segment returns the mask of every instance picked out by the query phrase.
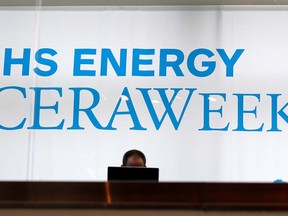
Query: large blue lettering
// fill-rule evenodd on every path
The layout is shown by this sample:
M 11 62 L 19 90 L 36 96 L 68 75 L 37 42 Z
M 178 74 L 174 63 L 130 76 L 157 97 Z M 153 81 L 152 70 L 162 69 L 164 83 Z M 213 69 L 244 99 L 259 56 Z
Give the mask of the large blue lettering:
M 167 72 L 167 67 L 171 67 L 174 71 L 177 76 L 184 76 L 184 75 L 180 67 L 184 59 L 184 55 L 182 51 L 177 49 L 160 49 L 160 62 L 159 75 L 162 76 L 166 76 Z M 177 58 L 173 61 L 168 61 L 168 56 L 174 56 Z
M 31 87 L 30 89 L 34 90 L 35 94 L 34 103 L 34 119 L 33 124 L 30 128 L 29 126 L 28 129 L 36 129 L 43 130 L 56 129 L 60 130 L 63 128 L 64 122 L 64 118 L 58 125 L 54 126 L 41 126 L 40 123 L 41 122 L 40 117 L 41 116 L 40 113 L 41 110 L 51 110 L 55 111 L 56 114 L 58 114 L 58 101 L 53 105 L 47 106 L 41 105 L 41 99 L 42 91 L 47 91 L 51 92 L 52 91 L 56 91 L 61 98 L 62 96 L 62 88 L 54 87 L 43 88 L 37 87 Z
M 283 130 L 278 129 L 278 115 L 280 115 L 288 124 L 288 116 L 284 111 L 288 105 L 288 103 L 286 103 L 278 112 L 278 97 L 282 95 L 280 94 L 266 94 L 271 97 L 271 129 L 270 129 L 266 131 L 275 132 L 279 132 Z
M 73 125 L 67 129 L 74 130 L 82 130 L 86 128 L 80 126 L 80 121 L 79 123 L 80 116 L 80 112 L 82 112 L 86 114 L 90 121 L 94 126 L 96 128 L 100 129 L 104 129 L 99 122 L 95 116 L 92 110 L 94 108 L 97 106 L 100 100 L 100 97 L 99 92 L 92 88 L 68 88 L 74 92 L 74 97 L 73 116 Z M 83 92 L 84 91 L 89 92 L 93 97 L 93 101 L 91 105 L 89 107 L 85 108 L 80 108 L 80 100 L 81 92 Z
M 11 48 L 7 48 L 5 49 L 4 66 L 4 73 L 3 71 L 4 76 L 10 76 L 11 72 L 11 66 L 14 65 L 22 65 L 22 76 L 27 76 L 29 75 L 30 61 L 30 53 L 31 49 L 29 48 L 25 48 L 23 51 L 23 57 L 21 58 L 12 58 L 12 50 Z
M 88 59 L 90 58 L 84 59 L 83 60 L 82 55 L 96 55 L 96 49 L 75 49 L 74 54 L 74 64 L 73 75 L 76 76 L 95 76 L 96 72 L 95 70 L 83 70 L 81 69 L 81 65 L 93 65 L 94 63 L 94 59 Z
M 226 53 L 224 49 L 216 49 L 226 66 L 226 76 L 229 77 L 233 77 L 234 75 L 234 66 L 236 62 L 244 51 L 244 49 L 237 49 L 231 58 L 230 60 Z
M 108 60 L 118 76 L 126 76 L 126 71 L 127 53 L 127 49 L 121 49 L 120 52 L 120 63 L 118 64 L 113 54 L 112 53 L 111 49 L 102 49 L 101 62 L 101 70 L 100 72 L 101 76 L 107 76 L 108 64 Z
M 216 62 L 214 61 L 204 61 L 202 62 L 202 66 L 207 68 L 207 69 L 202 71 L 198 70 L 195 66 L 195 61 L 196 57 L 200 55 L 204 55 L 208 57 L 209 58 L 210 58 L 215 55 L 214 54 L 213 52 L 207 49 L 201 48 L 202 49 L 197 49 L 191 52 L 188 57 L 187 62 L 187 66 L 190 72 L 194 75 L 198 77 L 206 77 L 212 74 L 215 69 L 216 65 Z
M 118 115 L 130 115 L 134 125 L 134 127 L 131 127 L 130 130 L 146 130 L 146 128 L 142 127 L 139 120 L 135 109 L 133 104 L 128 90 L 127 87 L 125 87 L 122 92 L 121 96 L 116 106 L 109 122 L 106 128 L 104 129 L 111 130 L 117 130 L 112 125 L 117 114 Z M 125 101 L 128 109 L 128 111 L 118 111 L 119 108 L 122 101 Z M 125 99 L 125 100 L 122 99 L 124 95 Z
M 201 130 L 210 131 L 216 130 L 217 131 L 227 131 L 230 123 L 227 123 L 225 127 L 221 127 L 215 128 L 217 127 L 212 128 L 210 125 L 210 113 L 219 113 L 221 118 L 223 117 L 222 112 L 222 106 L 218 109 L 211 109 L 210 107 L 211 97 L 220 96 L 224 101 L 225 103 L 226 99 L 226 94 L 222 93 L 209 93 L 211 94 L 206 93 L 202 93 L 198 95 L 202 95 L 204 100 L 204 107 L 203 111 L 204 113 L 203 118 L 204 116 L 203 123 L 203 128 L 199 129 L 201 132 Z
M 50 68 L 48 71 L 42 70 L 38 67 L 35 68 L 34 71 L 37 75 L 42 76 L 50 76 L 54 74 L 57 70 L 58 67 L 56 62 L 50 59 L 45 58 L 41 55 L 48 54 L 51 56 L 53 56 L 57 54 L 58 53 L 54 50 L 49 48 L 44 48 L 38 50 L 35 55 L 35 60 L 40 64 L 50 67 Z
M 16 86 L 7 86 L 9 87 L 0 88 L 0 92 L 8 90 L 16 90 L 22 93 L 23 97 L 26 98 L 26 93 L 25 88 L 20 87 Z M 1 125 L 0 124 L 0 129 L 7 130 L 15 130 L 22 129 L 26 121 L 26 118 L 23 118 L 23 119 L 18 125 L 13 127 L 9 127 Z
M 232 94 L 235 95 L 238 99 L 238 127 L 232 131 L 262 131 L 263 129 L 264 124 L 262 122 L 262 125 L 258 128 L 252 129 L 248 129 L 244 127 L 244 114 L 253 114 L 256 119 L 257 117 L 257 106 L 255 106 L 255 108 L 251 110 L 244 110 L 244 98 L 247 97 L 253 97 L 260 101 L 260 94 Z
M 155 51 L 155 49 L 133 49 L 132 66 L 132 76 L 154 76 L 154 70 L 141 70 L 140 67 L 142 65 L 146 66 L 147 65 L 151 65 L 152 63 L 152 59 L 144 59 L 140 57 L 143 55 L 154 55 Z
M 186 88 L 184 89 L 188 91 L 188 95 L 187 97 L 184 105 L 179 118 L 177 121 L 177 119 L 172 108 L 173 101 L 174 101 L 177 95 L 184 88 L 173 88 L 169 89 L 172 90 L 173 94 L 170 100 L 168 98 L 166 94 L 167 88 L 155 88 L 152 90 L 156 90 L 159 94 L 165 108 L 165 111 L 161 118 L 159 119 L 155 110 L 148 92 L 152 89 L 150 88 L 137 88 L 141 93 L 142 94 L 145 101 L 147 107 L 156 129 L 159 130 L 166 116 L 168 115 L 173 125 L 175 130 L 178 130 L 179 126 L 181 122 L 185 112 L 188 104 L 193 93 L 196 89 L 197 88 Z

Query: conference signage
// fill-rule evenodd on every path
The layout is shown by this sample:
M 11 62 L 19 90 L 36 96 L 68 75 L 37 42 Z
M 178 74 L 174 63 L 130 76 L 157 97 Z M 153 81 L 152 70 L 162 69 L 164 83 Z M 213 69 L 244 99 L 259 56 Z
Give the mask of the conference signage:
M 0 74 L 0 127 L 1 141 L 0 178 L 16 180 L 105 180 L 107 166 L 121 164 L 121 158 L 126 149 L 140 149 L 147 155 L 148 165 L 160 168 L 160 181 L 272 181 L 278 178 L 288 178 L 287 174 L 281 171 L 286 162 L 288 113 L 287 106 L 287 43 L 288 29 L 284 19 L 288 17 L 287 9 L 271 8 L 256 10 L 249 8 L 238 8 L 206 9 L 201 7 L 156 9 L 152 8 L 127 8 L 122 10 L 111 8 L 45 10 L 1 10 Z
M 1 130 L 17 130 L 25 128 L 29 130 L 47 130 L 51 129 L 60 130 L 64 129 L 71 130 L 84 130 L 85 126 L 80 124 L 80 113 L 82 112 L 86 114 L 90 122 L 96 129 L 103 130 L 117 130 L 117 127 L 113 125 L 114 120 L 120 115 L 126 115 L 132 122 L 133 127 L 129 128 L 131 130 L 147 130 L 148 128 L 142 125 L 133 104 L 133 99 L 130 95 L 129 91 L 137 91 L 141 95 L 149 113 L 156 130 L 159 130 L 165 118 L 169 119 L 176 131 L 180 125 L 188 104 L 195 93 L 203 97 L 204 104 L 203 109 L 204 113 L 203 118 L 203 123 L 199 130 L 204 130 L 208 131 L 215 130 L 228 130 L 229 124 L 222 128 L 212 127 L 210 121 L 210 113 L 218 113 L 221 119 L 222 112 L 222 108 L 216 109 L 211 109 L 209 98 L 213 96 L 219 97 L 225 105 L 226 93 L 210 92 L 198 92 L 197 87 L 185 88 L 179 88 L 168 86 L 165 88 L 142 88 L 130 89 L 126 86 L 118 94 L 119 100 L 115 102 L 115 108 L 108 118 L 108 124 L 100 122 L 93 111 L 100 102 L 100 93 L 96 88 L 86 87 L 70 87 L 69 89 L 74 95 L 72 122 L 71 126 L 65 126 L 65 118 L 53 125 L 41 125 L 41 120 L 42 110 L 51 110 L 58 114 L 58 106 L 60 106 L 58 101 L 49 105 L 41 105 L 41 99 L 44 92 L 54 92 L 59 98 L 64 97 L 62 86 L 32 86 L 28 89 L 22 86 L 5 86 L 0 89 L 2 91 L 12 91 L 16 94 L 20 94 L 24 101 L 27 97 L 27 91 L 32 91 L 34 95 L 33 99 L 34 105 L 32 125 L 26 126 L 27 118 L 20 119 L 19 124 L 11 127 L 0 125 Z M 200 48 L 193 50 L 186 58 L 180 49 L 160 49 L 159 64 L 159 68 L 153 70 L 153 57 L 155 54 L 155 49 L 134 49 L 131 51 L 132 55 L 132 71 L 127 72 L 127 49 L 120 49 L 120 59 L 118 63 L 111 49 L 103 49 L 99 50 L 101 56 L 99 76 L 95 70 L 86 70 L 80 69 L 86 65 L 93 66 L 97 49 L 88 48 L 90 49 L 75 49 L 74 54 L 73 71 L 71 71 L 74 77 L 109 76 L 108 72 L 108 62 L 112 65 L 113 69 L 109 73 L 115 73 L 118 77 L 132 76 L 143 77 L 165 77 L 167 74 L 167 67 L 172 69 L 171 73 L 175 73 L 175 78 L 185 76 L 192 76 L 204 79 L 212 74 L 215 70 L 217 63 L 215 60 L 210 60 L 215 54 L 210 50 L 206 48 Z M 23 57 L 12 57 L 13 51 L 11 48 L 6 48 L 4 53 L 3 76 L 8 76 L 13 78 L 13 73 L 20 73 L 21 76 L 29 76 L 30 70 L 31 48 L 23 48 Z M 57 55 L 57 50 L 50 48 L 40 48 L 35 54 L 35 61 L 40 65 L 32 70 L 36 75 L 48 78 L 57 72 L 58 64 L 53 60 L 53 56 Z M 249 129 L 244 127 L 244 115 L 247 114 L 257 116 L 256 107 L 252 110 L 244 110 L 244 102 L 246 97 L 253 97 L 257 100 L 260 100 L 260 94 L 251 94 L 233 93 L 238 101 L 238 125 L 235 131 L 263 131 L 263 123 L 260 128 L 254 129 Z M 227 77 L 234 77 L 234 66 L 245 49 L 237 49 L 230 58 L 224 49 L 217 49 L 216 51 L 225 65 L 226 69 L 222 72 Z M 277 124 L 278 114 L 286 120 L 287 116 L 282 109 L 278 110 L 277 105 L 277 101 L 279 94 L 268 94 L 271 98 L 271 102 L 273 110 L 272 115 L 273 122 L 270 131 L 279 131 Z M 184 100 L 184 104 L 179 117 L 176 117 L 172 105 L 179 92 L 187 92 L 187 96 Z M 165 109 L 164 113 L 159 115 L 155 109 L 149 93 L 151 91 L 157 92 L 161 98 L 160 102 Z M 87 108 L 80 107 L 81 93 L 87 91 L 93 98 L 91 105 Z M 202 66 L 205 70 L 198 70 L 195 66 L 195 59 L 200 55 L 206 56 L 207 60 L 202 60 Z M 184 74 L 180 67 L 184 60 L 187 65 L 188 71 Z M 13 65 L 21 65 L 22 70 L 16 72 L 12 71 Z M 128 107 L 125 111 L 119 109 L 122 102 Z M 144 66 L 151 66 L 151 70 L 140 70 Z M 47 66 L 50 69 L 46 70 L 39 69 L 43 66 Z M 167 97 L 167 91 L 172 93 L 171 98 Z M 168 60 L 169 57 L 174 57 L 175 61 Z M 124 95 L 126 100 L 122 100 Z

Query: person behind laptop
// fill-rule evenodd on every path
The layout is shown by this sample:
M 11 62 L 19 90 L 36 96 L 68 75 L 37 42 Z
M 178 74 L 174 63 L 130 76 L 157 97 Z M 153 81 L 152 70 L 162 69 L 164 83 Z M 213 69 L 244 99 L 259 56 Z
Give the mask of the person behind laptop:
M 135 149 L 134 149 L 127 151 L 123 156 L 122 163 L 121 167 L 108 167 L 107 178 L 108 181 L 141 181 L 158 182 L 159 180 L 159 168 L 150 168 L 152 167 L 147 168 L 146 165 L 146 158 L 144 154 L 140 151 Z
M 135 149 L 131 150 L 130 150 L 125 153 L 122 160 L 122 166 L 127 167 L 125 166 L 136 167 L 146 167 L 146 158 L 144 154 L 140 151 Z

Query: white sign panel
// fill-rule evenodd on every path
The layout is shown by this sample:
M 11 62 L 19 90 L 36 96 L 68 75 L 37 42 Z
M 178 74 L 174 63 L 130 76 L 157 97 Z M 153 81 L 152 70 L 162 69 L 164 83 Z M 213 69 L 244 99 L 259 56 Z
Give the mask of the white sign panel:
M 214 9 L 202 7 L 180 8 L 111 8 L 47 10 L 0 10 L 1 31 L 0 54 L 0 180 L 106 181 L 107 166 L 121 166 L 123 153 L 131 149 L 139 149 L 147 156 L 147 167 L 160 167 L 160 181 L 217 181 L 272 182 L 276 179 L 288 179 L 286 171 L 288 146 L 286 142 L 288 135 L 287 85 L 288 13 L 287 8 L 220 8 Z

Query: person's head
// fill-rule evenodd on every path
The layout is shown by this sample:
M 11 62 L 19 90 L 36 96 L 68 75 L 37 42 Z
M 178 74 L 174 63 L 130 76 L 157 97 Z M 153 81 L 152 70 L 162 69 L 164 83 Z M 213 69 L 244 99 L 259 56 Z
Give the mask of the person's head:
M 124 154 L 122 162 L 122 166 L 129 166 L 142 167 L 146 167 L 146 158 L 144 154 L 141 151 L 133 149 L 128 151 Z

